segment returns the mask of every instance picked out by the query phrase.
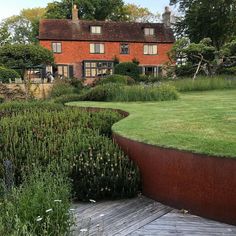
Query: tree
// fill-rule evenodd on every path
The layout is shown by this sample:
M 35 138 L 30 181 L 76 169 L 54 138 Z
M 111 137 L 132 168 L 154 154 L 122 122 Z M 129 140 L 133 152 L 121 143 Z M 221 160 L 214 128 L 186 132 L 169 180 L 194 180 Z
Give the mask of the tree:
M 211 38 L 214 46 L 219 50 L 232 36 L 236 35 L 236 0 L 216 0 L 212 1 L 206 0 L 170 0 L 170 3 L 175 5 L 176 3 L 179 7 L 179 9 L 182 13 L 182 17 L 179 17 L 175 28 L 177 35 L 181 36 L 184 35 L 188 36 L 192 42 L 199 43 L 201 39 L 206 38 Z
M 79 10 L 79 17 L 82 19 L 92 20 L 96 19 L 97 20 L 118 20 L 122 18 L 123 16 L 123 11 L 122 6 L 123 8 L 124 4 L 123 0 L 74 0 L 74 2 L 73 3 L 77 5 Z M 59 1 L 56 1 L 48 4 L 46 14 L 46 18 L 53 19 L 70 19 L 72 15 L 71 8 L 72 10 L 72 4 L 71 0 L 63 0 Z
M 124 7 L 124 11 L 125 15 L 124 19 L 125 21 L 134 22 L 156 22 L 160 20 L 160 16 L 159 14 L 155 14 L 151 12 L 150 11 L 148 8 L 144 8 L 134 4 L 126 4 Z
M 26 74 L 27 70 L 28 69 L 33 67 L 37 65 L 45 65 L 53 63 L 54 60 L 53 53 L 49 50 L 41 46 L 37 45 L 29 45 L 17 44 L 15 45 L 7 45 L 0 47 L 0 63 L 9 68 L 15 69 L 19 69 L 21 78 L 26 80 L 27 78 Z
M 3 40 L 1 44 L 3 45 L 7 43 L 16 43 L 25 44 L 34 42 L 38 42 L 36 36 L 38 35 L 39 25 L 39 21 L 43 16 L 45 12 L 45 8 L 33 8 L 31 9 L 23 9 L 19 15 L 15 15 L 10 17 L 3 20 L 0 26 L 0 37 L 4 39 Z
M 183 39 L 177 40 L 174 46 L 170 52 L 169 54 L 172 59 L 173 60 L 178 61 L 178 59 L 185 59 L 185 63 L 189 63 L 190 62 L 196 69 L 195 74 L 194 72 L 193 80 L 195 80 L 201 68 L 207 75 L 212 75 L 216 72 L 218 64 L 217 63 L 216 56 L 218 52 L 216 48 L 212 46 L 212 42 L 210 38 L 206 38 L 202 40 L 201 39 L 200 43 L 192 43 L 187 39 Z

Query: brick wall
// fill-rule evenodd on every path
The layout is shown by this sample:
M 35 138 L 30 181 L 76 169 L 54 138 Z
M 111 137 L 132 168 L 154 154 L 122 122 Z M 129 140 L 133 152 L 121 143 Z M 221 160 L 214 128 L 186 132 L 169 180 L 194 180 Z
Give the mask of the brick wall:
M 74 65 L 75 73 L 76 77 L 82 77 L 82 66 L 81 62 L 84 60 L 113 60 L 115 56 L 119 58 L 120 62 L 125 62 L 132 61 L 132 59 L 137 58 L 139 61 L 141 66 L 144 65 L 161 65 L 169 60 L 167 54 L 167 53 L 171 48 L 173 44 L 169 43 L 169 44 L 162 43 L 158 45 L 158 55 L 143 55 L 143 43 L 129 43 L 130 54 L 124 55 L 120 54 L 120 42 L 105 42 L 105 54 L 90 54 L 90 42 L 70 41 L 62 41 L 62 54 L 55 54 L 55 60 L 56 64 L 70 64 Z M 51 41 L 45 41 L 40 41 L 41 45 L 51 50 Z

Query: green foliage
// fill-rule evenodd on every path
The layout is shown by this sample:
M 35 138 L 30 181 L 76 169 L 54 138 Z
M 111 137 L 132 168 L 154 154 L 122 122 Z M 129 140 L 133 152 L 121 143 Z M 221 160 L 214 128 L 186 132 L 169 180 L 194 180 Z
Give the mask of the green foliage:
M 125 3 L 121 0 L 89 0 L 91 1 L 85 0 L 74 0 L 73 3 L 77 5 L 79 8 L 79 15 L 80 19 L 95 20 L 118 20 L 122 18 L 122 8 L 124 4 Z M 52 3 L 49 3 L 47 7 L 46 18 L 53 19 L 71 19 L 72 16 L 71 11 L 71 1 L 65 0 L 61 0 L 63 1 L 56 1 Z
M 176 32 L 178 36 L 182 36 L 184 34 L 188 36 L 192 42 L 199 43 L 201 39 L 209 37 L 213 40 L 213 45 L 219 49 L 229 39 L 236 34 L 236 17 L 235 13 L 236 7 L 236 0 L 217 0 L 213 1 L 203 0 L 171 0 L 170 3 L 173 4 L 177 4 L 178 7 L 183 16 L 178 19 L 176 26 Z
M 30 45 L 17 44 L 13 45 L 6 45 L 2 47 L 0 47 L 0 63 L 7 67 L 20 69 L 21 73 L 20 72 L 21 78 L 24 78 L 26 69 L 35 66 L 43 64 L 44 65 L 48 64 L 53 63 L 54 60 L 53 53 L 49 50 L 41 46 L 37 45 Z
M 22 185 L 14 189 L 9 193 L 0 198 L 0 234 L 3 235 L 68 235 L 70 231 L 70 228 L 73 222 L 73 217 L 69 210 L 70 206 L 71 190 L 71 186 L 67 176 L 55 164 L 46 169 L 36 166 L 32 169 L 27 170 Z
M 90 89 L 81 96 L 81 100 L 86 101 L 109 101 L 112 95 L 112 94 L 116 93 L 121 85 L 112 83 L 106 83 L 108 84 L 100 85 L 99 85 L 95 87 Z
M 0 95 L 0 104 L 4 102 L 4 100 L 5 100 L 3 96 Z
M 130 62 L 123 62 L 125 63 L 121 63 L 115 66 L 115 74 L 124 75 L 128 76 L 134 79 L 134 80 L 138 80 L 139 78 L 139 76 L 140 72 L 137 64 Z
M 166 79 L 166 78 L 162 76 L 159 76 L 155 77 L 157 76 L 144 75 L 140 75 L 139 82 L 144 83 L 146 84 L 159 82 Z
M 54 82 L 53 87 L 51 91 L 49 96 L 52 98 L 60 97 L 60 96 L 64 95 L 73 94 L 75 91 L 75 87 L 74 87 L 67 81 L 58 79 Z
M 2 45 L 1 46 L 11 43 L 12 44 L 23 44 L 34 43 L 38 41 L 36 37 L 39 35 L 39 22 L 42 18 L 45 12 L 45 8 L 34 8 L 30 9 L 23 9 L 20 13 L 19 15 L 14 15 L 7 18 L 3 20 L 0 26 L 0 37 L 3 41 L 0 40 Z
M 112 74 L 114 75 L 111 75 L 105 78 L 101 79 L 100 83 L 98 84 L 102 84 L 113 83 L 118 84 L 131 85 L 135 83 L 134 79 L 130 78 L 132 77 L 115 74 Z
M 176 66 L 175 68 L 175 72 L 177 77 L 188 77 L 188 76 L 190 77 L 194 75 L 196 69 L 195 68 L 191 63 L 187 63 L 187 64 L 180 66 Z
M 194 81 L 190 79 L 180 79 L 170 82 L 169 83 L 174 86 L 175 86 L 177 90 L 181 92 L 198 91 L 216 90 L 227 89 L 235 89 L 236 87 L 236 80 L 234 79 L 227 79 L 223 76 L 224 77 L 217 76 L 219 77 L 211 77 L 213 78 L 205 77 L 200 77 L 198 78 Z
M 178 96 L 177 92 L 175 88 L 171 86 L 163 84 L 153 85 L 148 85 L 150 86 L 145 85 L 127 86 L 116 84 L 107 84 L 103 85 L 100 85 L 93 88 L 86 93 L 81 98 L 81 100 L 88 101 L 124 101 L 128 102 L 135 101 L 155 101 L 174 100 L 178 98 Z
M 175 88 L 175 87 L 164 84 L 159 84 L 161 85 L 149 85 L 141 86 L 143 85 L 129 86 L 125 86 L 117 92 L 113 94 L 111 101 L 127 102 L 142 101 L 161 101 L 174 100 L 178 99 L 178 94 Z
M 47 166 L 54 161 L 61 167 L 67 171 L 69 176 L 73 181 L 73 191 L 75 194 L 75 198 L 85 200 L 91 198 L 96 199 L 118 197 L 128 197 L 136 195 L 139 187 L 139 175 L 136 167 L 128 158 L 113 142 L 109 137 L 111 136 L 111 126 L 121 118 L 121 116 L 111 111 L 91 113 L 71 108 L 65 108 L 56 112 L 57 107 L 62 107 L 54 103 L 56 109 L 52 112 L 47 110 L 43 111 L 34 106 L 29 110 L 20 110 L 9 117 L 5 115 L 0 121 L 0 133 L 1 131 L 0 142 L 2 146 L 0 153 L 0 179 L 3 173 L 2 161 L 7 159 L 13 162 L 15 169 L 15 183 L 22 183 L 22 170 L 27 169 L 31 169 L 35 165 Z
M 62 95 L 53 99 L 53 102 L 58 103 L 64 104 L 68 102 L 76 101 L 80 101 L 81 99 L 81 95 L 76 93 L 70 93 L 72 94 L 68 94 Z
M 235 75 L 236 75 L 236 66 L 232 66 L 234 67 L 224 68 L 223 68 L 219 71 L 220 73 L 220 74 Z
M 3 83 L 9 83 L 11 79 L 13 81 L 16 79 L 14 78 L 18 78 L 20 77 L 18 73 L 14 70 L 8 68 L 2 67 L 0 65 L 0 81 Z

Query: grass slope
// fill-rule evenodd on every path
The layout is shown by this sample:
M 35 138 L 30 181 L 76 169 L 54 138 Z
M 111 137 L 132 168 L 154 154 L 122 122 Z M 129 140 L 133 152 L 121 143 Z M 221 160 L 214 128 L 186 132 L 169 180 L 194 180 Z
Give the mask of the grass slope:
M 182 94 L 178 101 L 136 103 L 115 103 L 93 102 L 75 102 L 69 103 L 69 105 L 87 107 L 93 107 L 116 108 L 128 111 L 130 115 L 113 126 L 113 131 L 125 137 L 135 140 L 163 147 L 168 147 L 217 156 L 228 157 L 232 157 L 236 158 L 236 90 L 226 90 L 222 91 L 200 92 Z

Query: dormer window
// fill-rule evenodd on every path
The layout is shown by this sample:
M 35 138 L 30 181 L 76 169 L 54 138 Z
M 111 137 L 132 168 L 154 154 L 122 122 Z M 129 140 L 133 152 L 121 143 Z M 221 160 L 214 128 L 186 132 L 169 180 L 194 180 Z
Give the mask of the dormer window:
M 90 29 L 92 34 L 101 34 L 101 26 L 91 26 L 91 28 Z
M 144 28 L 144 32 L 145 36 L 153 36 L 154 34 L 154 28 Z

